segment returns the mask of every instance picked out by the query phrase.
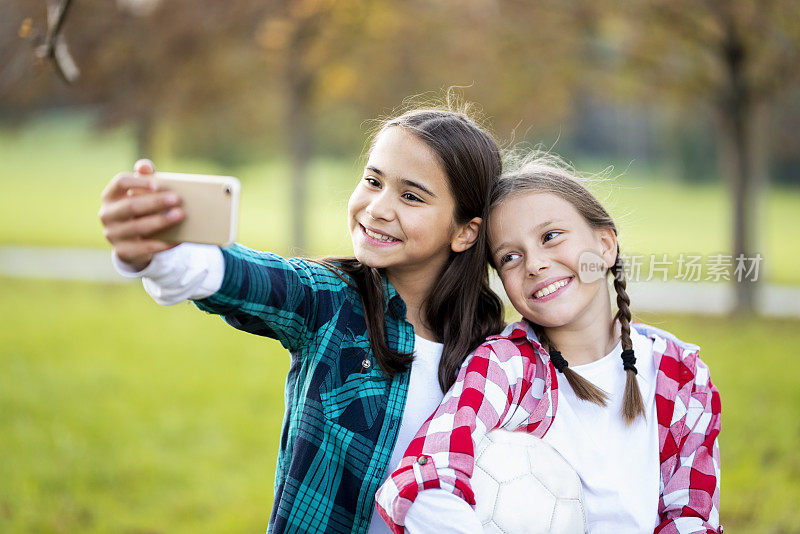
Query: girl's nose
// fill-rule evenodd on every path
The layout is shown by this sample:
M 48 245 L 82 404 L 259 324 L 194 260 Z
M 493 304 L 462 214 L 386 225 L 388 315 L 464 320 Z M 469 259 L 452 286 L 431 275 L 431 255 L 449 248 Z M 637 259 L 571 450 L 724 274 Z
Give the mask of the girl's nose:
M 385 220 L 391 220 L 393 217 L 393 209 L 390 201 L 385 194 L 380 194 L 375 196 L 367 206 L 365 211 L 372 219 L 376 220 L 380 219 Z
M 548 267 L 548 263 L 545 257 L 540 256 L 536 256 L 528 255 L 526 262 L 526 268 L 528 276 L 536 276 L 542 273 Z

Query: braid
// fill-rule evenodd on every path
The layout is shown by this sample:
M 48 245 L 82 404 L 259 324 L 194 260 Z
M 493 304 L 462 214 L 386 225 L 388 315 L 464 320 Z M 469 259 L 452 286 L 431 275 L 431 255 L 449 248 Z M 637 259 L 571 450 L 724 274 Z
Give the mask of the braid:
M 568 363 L 549 339 L 542 328 L 538 325 L 532 325 L 542 345 L 547 347 L 554 365 L 565 377 L 578 398 L 582 400 L 589 401 L 601 406 L 606 406 L 608 397 L 606 393 L 570 368 L 569 369 Z
M 618 256 L 611 270 L 614 288 L 617 296 L 616 300 L 618 309 L 614 319 L 619 321 L 621 329 L 621 340 L 623 365 L 627 375 L 622 410 L 622 414 L 627 424 L 631 424 L 640 415 L 645 416 L 644 406 L 636 376 L 635 358 L 630 335 L 631 314 L 630 309 L 630 299 L 626 290 L 627 285 L 624 270 L 624 263 L 618 251 Z

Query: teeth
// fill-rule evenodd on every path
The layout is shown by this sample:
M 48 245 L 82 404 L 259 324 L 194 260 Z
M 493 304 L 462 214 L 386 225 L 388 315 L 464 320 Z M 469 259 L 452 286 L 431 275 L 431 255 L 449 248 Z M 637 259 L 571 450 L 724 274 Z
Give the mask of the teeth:
M 569 279 L 563 279 L 549 285 L 546 287 L 534 293 L 534 298 L 541 298 L 548 295 L 552 293 L 558 289 L 566 285 L 569 281 Z
M 386 242 L 393 242 L 398 240 L 392 237 L 382 234 L 374 232 L 365 227 L 364 226 L 365 233 L 372 238 L 379 241 Z

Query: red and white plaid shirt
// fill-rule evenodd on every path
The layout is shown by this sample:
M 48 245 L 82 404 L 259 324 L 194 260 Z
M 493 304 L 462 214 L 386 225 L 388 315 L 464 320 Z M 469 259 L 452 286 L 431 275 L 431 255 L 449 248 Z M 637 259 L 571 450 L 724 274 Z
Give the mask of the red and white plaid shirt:
M 422 489 L 440 488 L 451 492 L 475 506 L 470 480 L 474 465 L 474 446 L 485 433 L 496 428 L 528 432 L 538 437 L 544 436 L 556 415 L 558 386 L 555 369 L 527 321 L 510 324 L 501 335 L 489 337 L 462 365 L 455 384 L 446 394 L 440 406 L 422 426 L 408 448 L 401 463 L 376 494 L 377 510 L 395 533 L 404 533 L 404 516 Z M 671 334 L 640 323 L 632 323 L 639 333 L 653 339 L 653 355 L 657 369 L 656 390 L 656 407 L 659 430 L 660 474 L 659 523 L 654 532 L 680 534 L 721 532 L 719 524 L 720 463 L 717 439 L 721 425 L 721 404 L 718 391 L 710 381 L 709 368 L 698 358 L 698 347 L 678 340 Z

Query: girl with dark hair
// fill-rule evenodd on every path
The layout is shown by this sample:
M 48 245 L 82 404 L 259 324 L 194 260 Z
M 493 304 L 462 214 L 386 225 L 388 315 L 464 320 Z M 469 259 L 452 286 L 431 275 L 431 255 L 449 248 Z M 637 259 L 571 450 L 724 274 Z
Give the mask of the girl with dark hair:
M 147 236 L 182 219 L 178 200 L 150 185 L 151 162 L 138 161 L 135 174 L 118 174 L 104 191 L 100 215 L 120 273 L 143 278 L 145 289 L 160 304 L 173 304 L 189 298 L 202 310 L 220 315 L 235 328 L 280 340 L 293 357 L 285 388 L 286 404 L 275 484 L 275 500 L 267 532 L 377 533 L 389 531 L 377 515 L 373 516 L 375 491 L 400 460 L 412 437 L 452 384 L 463 358 L 489 335 L 502 330 L 502 303 L 489 287 L 485 227 L 490 189 L 501 173 L 500 151 L 491 136 L 461 111 L 422 108 L 386 121 L 373 140 L 363 175 L 348 202 L 348 221 L 355 254 L 353 258 L 287 259 L 236 244 L 228 249 L 187 243 L 175 247 Z M 436 502 L 436 509 L 470 510 L 464 502 L 443 491 Z M 471 532 L 473 527 L 466 523 L 460 532 Z
M 698 358 L 698 348 L 650 326 L 631 322 L 630 304 L 615 224 L 603 206 L 558 158 L 540 155 L 517 170 L 503 176 L 493 189 L 489 222 L 490 262 L 497 271 L 511 302 L 523 319 L 507 327 L 501 335 L 489 337 L 463 364 L 455 384 L 413 440 L 401 464 L 377 493 L 378 510 L 395 532 L 415 531 L 417 497 L 427 488 L 445 489 L 475 505 L 470 479 L 474 466 L 474 447 L 487 432 L 497 428 L 525 431 L 543 439 L 563 456 L 580 477 L 589 532 L 719 532 L 720 465 L 717 438 L 720 428 L 721 406 L 718 391 L 711 382 L 708 367 Z M 613 316 L 606 274 L 612 274 L 617 310 Z

